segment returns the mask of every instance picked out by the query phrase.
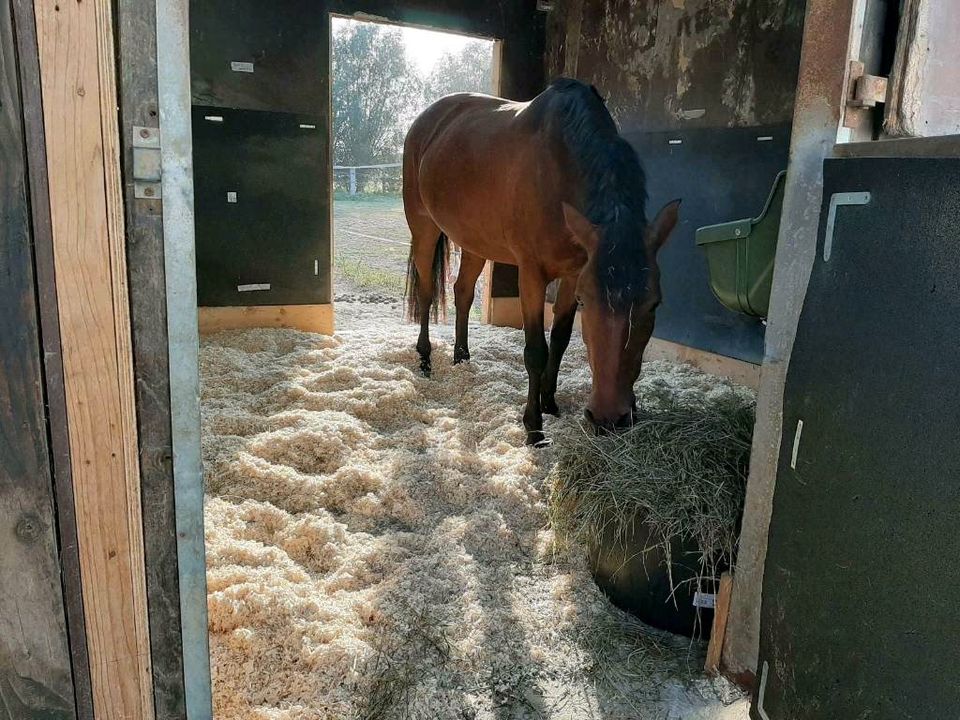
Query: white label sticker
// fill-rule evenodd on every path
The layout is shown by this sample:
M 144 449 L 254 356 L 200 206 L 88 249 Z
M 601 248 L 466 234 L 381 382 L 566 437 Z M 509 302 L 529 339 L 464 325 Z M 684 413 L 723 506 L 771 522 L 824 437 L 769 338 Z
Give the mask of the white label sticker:
M 228 191 L 226 195 L 228 203 L 238 203 L 238 196 L 236 191 Z
M 798 420 L 796 428 L 791 457 L 791 469 L 796 470 L 800 443 L 804 425 L 803 420 Z
M 264 291 L 268 291 L 272 288 L 270 283 L 258 283 L 256 284 L 242 284 L 237 286 L 238 292 Z
M 694 593 L 693 603 L 694 607 L 703 608 L 715 608 L 716 600 L 716 595 L 708 593 L 701 593 L 698 591 Z
M 254 73 L 254 64 L 251 62 L 246 62 L 232 61 L 230 64 L 232 71 L 237 72 Z

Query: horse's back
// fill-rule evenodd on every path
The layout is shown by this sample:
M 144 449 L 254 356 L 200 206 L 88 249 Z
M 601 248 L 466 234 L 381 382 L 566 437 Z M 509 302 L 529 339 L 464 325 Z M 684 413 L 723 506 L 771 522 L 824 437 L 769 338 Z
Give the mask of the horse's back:
M 477 93 L 456 93 L 440 98 L 419 114 L 412 124 L 405 141 L 405 152 L 412 151 L 416 154 L 421 154 L 435 141 L 451 132 L 467 132 L 478 127 L 505 126 L 510 123 L 496 121 L 509 120 L 509 116 L 514 115 L 510 109 L 524 105 L 489 95 Z
M 404 148 L 404 200 L 408 213 L 428 215 L 439 228 L 464 249 L 495 261 L 519 264 L 525 258 L 544 255 L 540 242 L 562 243 L 564 256 L 579 256 L 580 250 L 567 242 L 560 208 L 575 184 L 559 141 L 557 129 L 562 120 L 557 99 L 570 89 L 553 85 L 530 102 L 520 103 L 486 95 L 461 93 L 442 98 L 426 109 L 412 124 Z

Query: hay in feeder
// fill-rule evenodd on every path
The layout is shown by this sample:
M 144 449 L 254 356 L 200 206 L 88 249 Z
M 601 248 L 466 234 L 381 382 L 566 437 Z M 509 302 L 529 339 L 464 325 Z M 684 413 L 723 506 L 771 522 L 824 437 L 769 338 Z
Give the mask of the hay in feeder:
M 647 387 L 632 429 L 620 435 L 595 436 L 582 428 L 570 428 L 558 442 L 558 457 L 553 473 L 551 517 L 554 528 L 565 537 L 587 544 L 609 535 L 623 548 L 637 523 L 647 522 L 659 542 L 649 549 L 662 548 L 668 559 L 673 541 L 695 541 L 702 553 L 699 563 L 701 578 L 712 577 L 717 564 L 732 566 L 744 502 L 756 402 L 747 390 L 726 386 L 708 394 L 683 394 L 666 387 Z

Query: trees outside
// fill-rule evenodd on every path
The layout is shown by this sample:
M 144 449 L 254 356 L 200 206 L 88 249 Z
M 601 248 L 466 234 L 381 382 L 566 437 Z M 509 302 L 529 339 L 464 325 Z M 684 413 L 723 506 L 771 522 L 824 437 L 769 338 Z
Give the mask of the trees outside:
M 420 111 L 440 97 L 455 92 L 491 92 L 492 54 L 489 42 L 470 41 L 457 52 L 445 53 L 424 78 L 407 54 L 402 29 L 381 24 L 361 22 L 343 22 L 336 27 L 332 37 L 333 51 L 332 117 L 334 128 L 334 165 L 364 165 L 397 162 L 401 156 L 404 136 L 411 122 Z
M 333 35 L 333 77 L 332 102 L 334 133 L 334 163 L 338 165 L 357 165 L 396 162 L 402 149 L 403 135 L 418 110 L 423 90 L 423 83 L 414 65 L 406 56 L 402 30 L 378 24 L 349 22 L 342 24 Z
M 475 92 L 488 94 L 492 93 L 492 50 L 489 42 L 471 41 L 458 52 L 445 54 L 429 74 L 424 84 L 424 106 L 446 95 L 458 92 Z

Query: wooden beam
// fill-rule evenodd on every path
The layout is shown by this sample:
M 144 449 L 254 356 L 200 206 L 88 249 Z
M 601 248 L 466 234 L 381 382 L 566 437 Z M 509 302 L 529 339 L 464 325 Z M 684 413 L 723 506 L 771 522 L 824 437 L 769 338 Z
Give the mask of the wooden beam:
M 72 473 L 71 468 L 63 366 L 54 266 L 38 50 L 33 0 L 12 0 L 19 69 L 23 122 L 28 168 L 32 234 L 43 357 L 44 380 L 58 530 L 63 599 L 66 611 L 77 720 L 93 720 L 93 713 L 88 652 L 86 640 Z
M 728 357 L 657 338 L 651 338 L 644 354 L 644 360 L 663 360 L 690 365 L 706 373 L 727 379 L 737 384 L 755 390 L 759 387 L 761 367 L 738 359 Z
M 256 328 L 285 328 L 329 335 L 334 333 L 334 317 L 332 304 L 316 305 L 252 306 L 199 307 L 199 332 L 203 335 L 229 330 Z
M 112 9 L 109 0 L 76 3 L 39 0 L 35 7 L 40 65 L 54 255 L 77 520 L 77 527 L 94 711 L 98 720 L 150 720 L 153 712 L 136 427 L 119 156 Z
M 6 720 L 47 717 L 73 720 L 76 716 L 65 610 L 46 417 L 37 294 L 34 272 L 30 207 L 17 56 L 10 2 L 0 7 L 0 143 L 0 375 L 0 569 L 0 716 Z
M 729 572 L 725 572 L 721 576 L 716 599 L 710 640 L 705 665 L 705 671 L 710 675 L 718 675 L 720 666 L 721 655 L 724 642 L 732 592 L 732 577 Z
M 484 324 L 492 324 L 491 316 L 492 304 L 492 279 L 493 261 L 486 261 L 483 272 L 483 281 L 481 299 L 481 322 Z

